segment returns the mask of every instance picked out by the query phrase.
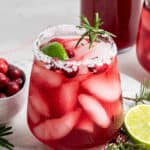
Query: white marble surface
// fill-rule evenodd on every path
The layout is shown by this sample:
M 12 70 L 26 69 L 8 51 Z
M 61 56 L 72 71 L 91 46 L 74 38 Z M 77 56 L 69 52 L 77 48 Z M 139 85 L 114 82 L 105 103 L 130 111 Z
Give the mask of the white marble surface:
M 32 44 L 37 34 L 49 25 L 59 24 L 63 23 L 74 24 L 78 24 L 79 22 L 80 9 L 79 2 L 81 0 L 29 0 L 17 0 L 9 1 L 11 0 L 1 1 L 0 8 L 0 19 L 1 17 L 0 26 L 0 57 L 4 57 L 10 60 L 21 61 L 28 60 L 32 60 L 32 54 L 31 50 L 33 49 Z M 45 150 L 49 149 L 46 146 L 42 145 L 32 136 L 27 127 L 26 120 L 26 103 L 23 109 L 16 117 L 11 123 L 14 129 L 14 133 L 9 139 L 16 145 L 15 150 Z M 144 71 L 144 70 L 139 64 L 136 57 L 136 52 L 134 47 L 133 49 L 125 53 L 118 56 L 119 64 L 120 71 L 126 74 L 139 81 L 141 81 L 145 78 L 150 79 L 150 74 Z M 125 76 L 122 76 L 122 80 L 124 88 L 129 87 L 136 91 L 139 85 L 137 82 Z M 30 69 L 30 65 L 25 68 Z M 0 150 L 4 150 L 1 147 Z

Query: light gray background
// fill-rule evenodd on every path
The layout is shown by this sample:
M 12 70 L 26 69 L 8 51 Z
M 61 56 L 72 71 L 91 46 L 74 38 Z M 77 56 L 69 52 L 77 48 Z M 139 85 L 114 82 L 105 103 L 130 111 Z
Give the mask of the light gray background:
M 72 24 L 76 24 L 79 22 L 80 8 L 79 3 L 80 5 L 80 0 L 0 0 L 0 42 L 1 48 L 0 46 L 0 51 L 8 49 L 15 46 L 17 44 L 24 42 L 28 39 L 30 39 L 34 38 L 37 34 L 49 25 L 60 24 L 65 23 Z

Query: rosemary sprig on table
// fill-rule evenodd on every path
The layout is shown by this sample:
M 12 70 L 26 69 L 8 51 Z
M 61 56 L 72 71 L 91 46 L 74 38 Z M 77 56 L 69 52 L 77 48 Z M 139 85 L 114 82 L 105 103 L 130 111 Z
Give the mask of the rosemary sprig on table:
M 103 23 L 100 17 L 99 18 L 99 13 L 96 13 L 94 19 L 94 25 L 92 26 L 89 22 L 87 18 L 83 16 L 81 16 L 81 20 L 82 24 L 80 26 L 76 26 L 81 29 L 85 29 L 85 33 L 83 33 L 83 34 L 77 43 L 76 46 L 77 47 L 80 43 L 86 36 L 89 37 L 90 47 L 91 49 L 92 44 L 97 41 L 99 41 L 99 36 L 104 38 L 110 36 L 115 37 L 115 35 L 109 32 L 102 29 L 101 28 L 101 27 Z
M 105 150 L 146 150 L 145 146 L 141 144 L 138 144 L 134 143 L 128 135 L 126 130 L 124 126 L 123 126 L 120 131 L 120 133 L 116 136 L 118 137 L 116 137 L 109 143 L 105 146 Z
M 134 143 L 128 135 L 126 131 L 124 126 L 123 126 L 120 132 L 116 138 L 111 142 L 106 145 L 105 149 L 108 150 L 146 150 L 145 146 L 141 144 L 138 144 Z M 135 98 L 129 97 L 123 97 L 124 99 L 129 100 L 135 102 L 135 106 L 136 105 L 140 103 L 144 103 L 143 104 L 147 102 L 150 102 L 150 89 L 148 89 L 150 86 L 150 81 L 148 80 L 146 80 L 141 84 L 139 93 L 136 94 Z
M 7 126 L 9 127 L 6 126 L 6 125 L 0 125 L 0 147 L 3 147 L 9 150 L 13 150 L 14 145 L 9 142 L 5 137 L 6 136 L 7 136 L 13 133 L 12 131 L 12 127 Z
M 150 102 L 150 89 L 148 89 L 150 86 L 150 80 L 146 80 L 141 84 L 139 94 L 136 94 L 135 98 L 127 97 L 123 97 L 124 99 L 132 101 L 136 103 L 136 104 L 141 103 L 145 104 L 143 103 L 148 102 Z

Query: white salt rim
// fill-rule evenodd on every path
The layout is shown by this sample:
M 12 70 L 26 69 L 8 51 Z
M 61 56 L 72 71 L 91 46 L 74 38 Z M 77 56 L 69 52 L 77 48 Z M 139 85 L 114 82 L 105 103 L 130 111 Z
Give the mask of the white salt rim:
M 117 50 L 116 45 L 111 37 L 108 37 L 112 48 L 111 48 L 109 53 L 108 56 L 102 56 L 94 58 L 95 59 L 91 58 L 85 60 L 75 61 L 77 60 L 67 61 L 56 60 L 54 62 L 54 58 L 50 57 L 41 52 L 40 47 L 43 44 L 49 40 L 55 38 L 55 37 L 68 36 L 69 35 L 73 36 L 82 35 L 85 31 L 85 30 L 77 28 L 75 25 L 70 25 L 62 24 L 64 25 L 59 25 L 51 27 L 48 27 L 47 29 L 40 33 L 35 42 L 35 47 L 33 51 L 34 53 L 35 58 L 40 61 L 44 62 L 47 68 L 51 68 L 51 66 L 52 64 L 59 68 L 65 69 L 65 70 L 69 71 L 69 66 L 73 66 L 76 67 L 81 65 L 94 66 L 95 64 L 101 66 L 104 64 L 111 64 L 112 60 L 116 55 L 117 54 Z

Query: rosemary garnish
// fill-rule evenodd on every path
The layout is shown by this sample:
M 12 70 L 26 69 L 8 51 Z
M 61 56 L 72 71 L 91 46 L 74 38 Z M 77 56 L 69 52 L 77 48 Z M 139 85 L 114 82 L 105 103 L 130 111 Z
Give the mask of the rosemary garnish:
M 146 150 L 145 145 L 141 144 L 134 143 L 128 135 L 128 134 L 124 126 L 123 126 L 120 131 L 116 138 L 115 138 L 109 143 L 105 146 L 105 150 Z
M 5 125 L 0 125 L 0 147 L 3 147 L 9 150 L 13 150 L 14 145 L 9 142 L 9 141 L 4 137 L 13 133 L 12 131 L 12 127 L 8 127 Z
M 77 43 L 75 47 L 77 47 L 83 39 L 87 36 L 89 37 L 89 41 L 90 43 L 89 47 L 91 48 L 91 47 L 94 42 L 98 42 L 100 40 L 99 37 L 100 36 L 104 38 L 110 36 L 115 37 L 115 35 L 109 32 L 102 29 L 101 28 L 101 27 L 103 23 L 100 17 L 99 18 L 99 13 L 96 13 L 94 19 L 94 25 L 92 26 L 89 22 L 87 18 L 83 16 L 81 16 L 81 20 L 82 24 L 80 26 L 76 26 L 81 29 L 85 29 L 85 33 L 83 33 L 83 34 Z
M 150 86 L 150 80 L 145 80 L 142 84 L 141 82 L 140 90 L 138 94 L 136 94 L 135 98 L 127 97 L 123 97 L 124 99 L 129 100 L 135 102 L 135 104 L 141 103 L 145 104 L 146 102 L 150 102 L 150 89 L 148 89 Z
M 108 150 L 146 150 L 145 146 L 141 144 L 138 144 L 134 143 L 128 135 L 128 134 L 124 126 L 123 126 L 120 132 L 116 138 L 112 141 L 106 145 L 105 149 Z M 150 90 L 148 89 L 150 86 L 150 82 L 149 80 L 145 80 L 142 84 L 141 82 L 140 90 L 138 94 L 136 94 L 135 98 L 129 97 L 123 97 L 124 99 L 129 100 L 134 102 L 135 104 L 136 105 L 140 103 L 146 104 L 144 103 L 149 102 L 150 102 Z

